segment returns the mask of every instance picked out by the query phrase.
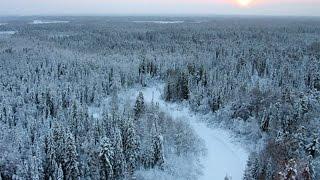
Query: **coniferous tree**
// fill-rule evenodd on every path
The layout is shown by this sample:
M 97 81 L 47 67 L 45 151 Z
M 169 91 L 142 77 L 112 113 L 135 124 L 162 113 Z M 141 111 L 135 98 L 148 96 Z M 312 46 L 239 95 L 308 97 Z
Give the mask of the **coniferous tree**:
M 47 136 L 46 136 L 44 144 L 45 148 L 45 157 L 43 165 L 44 173 L 44 179 L 49 180 L 47 179 L 53 178 L 53 175 L 56 170 L 56 156 L 54 144 L 53 139 L 51 134 Z
M 126 161 L 124 155 L 123 148 L 123 144 L 121 135 L 121 131 L 116 127 L 113 134 L 113 143 L 114 151 L 112 167 L 113 167 L 114 177 L 116 179 L 121 179 L 124 175 L 126 171 Z
M 141 114 L 145 111 L 144 98 L 143 93 L 141 92 L 139 92 L 138 96 L 135 103 L 134 109 L 134 113 L 136 118 L 139 118 Z
M 185 73 L 181 73 L 180 77 L 179 78 L 179 83 L 178 81 L 180 88 L 179 86 L 180 98 L 183 100 L 188 100 L 189 98 L 189 88 L 187 75 Z
M 113 149 L 109 139 L 106 137 L 105 137 L 101 140 L 99 157 L 100 163 L 100 177 L 101 179 L 110 180 L 112 179 L 114 175 L 113 172 L 112 162 L 114 154 L 114 149 Z
M 56 123 L 55 123 L 53 128 L 52 137 L 52 141 L 53 145 L 51 146 L 55 149 L 54 150 L 55 161 L 59 164 L 61 163 L 63 166 L 64 160 L 65 144 L 65 131 L 61 126 L 60 124 Z M 50 141 L 50 138 L 49 139 Z
M 164 152 L 163 141 L 163 137 L 157 130 L 154 123 L 153 127 L 154 126 L 152 134 L 152 139 L 153 159 L 152 157 L 153 161 L 152 165 L 153 167 L 155 166 L 159 167 L 161 169 L 163 168 L 164 162 Z
M 76 147 L 74 138 L 72 133 L 71 132 L 67 133 L 67 134 L 65 147 L 63 168 L 64 174 L 65 179 L 69 180 L 74 179 L 78 179 L 79 175 L 79 171 L 78 166 L 79 165 L 78 160 L 78 155 Z
M 79 108 L 77 103 L 75 102 L 72 103 L 71 112 L 71 131 L 75 136 L 75 140 L 77 141 L 78 136 L 78 132 L 79 128 L 78 127 L 80 122 L 79 119 L 78 110 Z
M 41 177 L 39 170 L 40 167 L 38 162 L 39 162 L 36 156 L 32 156 L 31 163 L 30 171 L 31 177 L 34 180 L 39 180 Z
M 129 118 L 123 123 L 125 123 L 123 128 L 122 137 L 124 153 L 126 161 L 128 172 L 128 173 L 132 174 L 134 171 L 136 167 L 136 163 L 138 158 L 139 152 L 139 147 L 138 136 L 136 135 L 136 131 L 134 126 L 133 124 L 133 120 Z
M 173 98 L 173 93 L 171 88 L 171 84 L 170 83 L 166 83 L 164 89 L 164 97 L 166 101 L 171 101 Z
M 259 171 L 259 164 L 257 154 L 254 153 L 250 155 L 248 161 L 247 160 L 247 165 L 246 170 L 245 170 L 243 179 L 245 180 L 249 180 L 258 179 Z
M 62 171 L 61 163 L 58 167 L 57 176 L 56 175 L 57 180 L 64 180 L 63 169 Z

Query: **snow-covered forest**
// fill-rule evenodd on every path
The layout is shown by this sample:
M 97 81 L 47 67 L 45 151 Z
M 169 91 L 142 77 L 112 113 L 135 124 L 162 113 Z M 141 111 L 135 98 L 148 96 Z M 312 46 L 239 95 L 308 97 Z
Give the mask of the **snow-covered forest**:
M 0 180 L 41 179 L 52 180 L 97 179 L 113 180 L 128 179 L 160 179 L 167 180 L 224 179 L 214 173 L 215 168 L 227 167 L 227 172 L 222 172 L 226 179 L 265 180 L 271 179 L 286 180 L 300 179 L 305 180 L 320 179 L 320 18 L 276 17 L 221 17 L 208 18 L 194 17 L 0 17 Z M 237 161 L 226 153 L 224 158 L 214 149 L 224 150 L 211 136 L 221 136 L 225 147 L 234 147 L 232 152 Z M 232 162 L 245 162 L 243 169 Z M 208 135 L 210 129 L 221 129 Z M 237 153 L 235 146 L 242 148 Z

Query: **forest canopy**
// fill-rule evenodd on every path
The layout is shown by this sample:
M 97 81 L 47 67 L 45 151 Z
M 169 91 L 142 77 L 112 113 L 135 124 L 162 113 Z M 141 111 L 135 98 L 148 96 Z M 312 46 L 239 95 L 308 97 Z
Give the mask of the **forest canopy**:
M 245 142 L 251 142 L 247 148 L 250 154 L 244 179 L 320 179 L 319 137 L 320 133 L 320 24 L 319 18 L 215 17 L 207 18 L 193 17 L 41 17 L 45 20 L 52 19 L 65 23 L 45 23 L 31 24 L 37 17 L 0 17 L 0 22 L 7 24 L 0 26 L 0 32 L 0 179 L 123 179 L 143 176 L 138 174 L 141 170 L 156 169 L 182 179 L 197 179 L 199 175 L 197 158 L 203 154 L 203 146 L 198 136 L 183 119 L 176 119 L 160 109 L 156 103 L 146 103 L 143 93 L 139 93 L 134 102 L 128 102 L 118 95 L 131 88 L 151 86 L 156 83 L 164 83 L 162 94 L 164 101 L 187 104 L 194 112 L 211 115 L 206 122 L 210 124 L 219 124 L 230 129 Z M 188 168 L 189 172 L 179 173 L 179 165 Z M 178 23 L 151 23 L 158 20 L 180 22 Z

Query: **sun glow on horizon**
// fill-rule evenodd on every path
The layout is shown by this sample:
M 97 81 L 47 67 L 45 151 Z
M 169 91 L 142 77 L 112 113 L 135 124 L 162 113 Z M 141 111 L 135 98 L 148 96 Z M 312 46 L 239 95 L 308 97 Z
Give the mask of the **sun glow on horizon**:
M 247 7 L 252 4 L 254 0 L 236 0 L 236 1 L 238 4 L 239 5 L 243 7 Z

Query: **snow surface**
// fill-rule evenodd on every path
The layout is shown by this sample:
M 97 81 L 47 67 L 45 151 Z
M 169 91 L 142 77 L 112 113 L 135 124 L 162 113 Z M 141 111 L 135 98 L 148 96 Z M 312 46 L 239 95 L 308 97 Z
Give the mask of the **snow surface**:
M 72 36 L 69 34 L 63 33 L 60 33 L 56 34 L 52 34 L 48 36 L 51 38 L 66 38 Z
M 3 26 L 7 24 L 8 23 L 0 23 L 0 26 Z
M 164 24 L 171 24 L 184 23 L 184 21 L 132 21 L 135 23 L 149 23 Z
M 16 31 L 0 31 L 0 35 L 12 35 L 16 33 Z
M 230 176 L 234 180 L 238 180 L 242 179 L 248 157 L 248 154 L 245 150 L 235 143 L 233 141 L 230 134 L 225 130 L 221 129 L 214 129 L 210 128 L 204 123 L 199 121 L 203 115 L 194 113 L 190 111 L 188 107 L 172 103 L 168 103 L 161 99 L 161 91 L 162 85 L 159 86 L 151 87 L 140 89 L 144 96 L 145 102 L 152 102 L 159 103 L 160 108 L 171 115 L 172 117 L 177 118 L 188 120 L 191 125 L 195 130 L 199 137 L 203 139 L 205 143 L 207 151 L 206 156 L 202 158 L 203 171 L 203 175 L 199 178 L 202 180 L 215 180 L 224 179 L 226 175 Z M 137 96 L 139 92 L 136 92 L 134 96 L 130 96 L 133 101 Z
M 88 108 L 88 112 L 91 116 L 92 114 L 92 117 L 96 119 L 100 119 L 102 115 L 102 112 L 101 108 L 95 107 L 90 107 Z
M 50 24 L 65 23 L 69 23 L 69 21 L 65 21 L 51 20 L 46 21 L 40 20 L 35 20 L 29 24 Z

